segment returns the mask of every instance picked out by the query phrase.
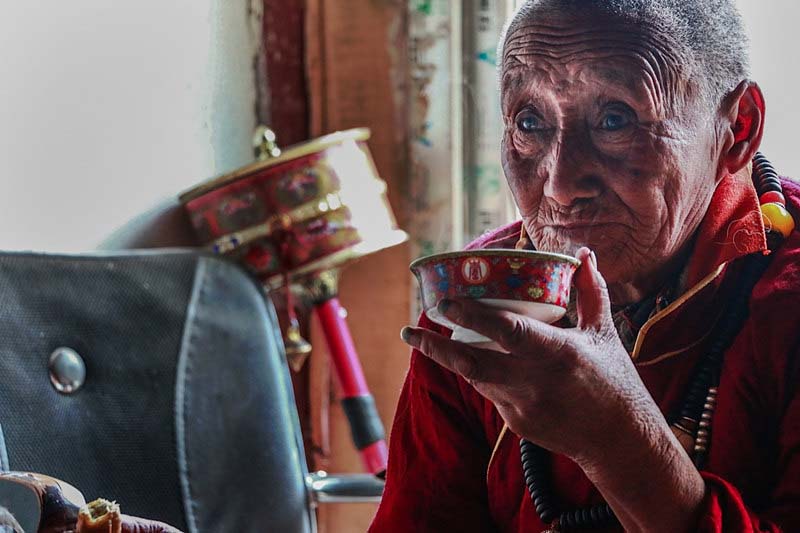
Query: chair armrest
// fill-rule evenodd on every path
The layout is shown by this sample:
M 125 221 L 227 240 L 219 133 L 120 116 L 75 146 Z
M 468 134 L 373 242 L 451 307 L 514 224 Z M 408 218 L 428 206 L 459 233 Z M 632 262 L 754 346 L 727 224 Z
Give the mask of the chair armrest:
M 319 471 L 306 476 L 307 484 L 315 503 L 376 503 L 380 502 L 384 486 L 384 481 L 370 474 L 350 474 L 330 475 L 323 471 Z

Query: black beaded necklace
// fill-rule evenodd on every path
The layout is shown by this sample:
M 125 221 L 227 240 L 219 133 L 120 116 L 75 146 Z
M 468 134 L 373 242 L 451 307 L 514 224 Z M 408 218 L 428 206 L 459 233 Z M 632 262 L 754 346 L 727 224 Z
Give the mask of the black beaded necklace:
M 768 266 L 771 255 L 756 253 L 742 258 L 741 282 L 718 323 L 710 349 L 696 366 L 688 388 L 687 395 L 679 415 L 671 425 L 674 433 L 691 454 L 698 469 L 703 467 L 709 451 L 711 426 L 725 350 L 730 346 L 748 316 L 748 301 L 753 288 Z M 561 509 L 552 490 L 550 455 L 546 450 L 522 438 L 520 444 L 523 475 L 536 511 L 543 523 L 550 524 L 551 532 L 606 527 L 618 522 L 608 503 L 566 510 Z M 753 161 L 753 179 L 760 198 L 762 212 L 767 230 L 768 248 L 773 252 L 795 226 L 785 207 L 785 201 L 777 172 L 762 154 L 758 153 Z

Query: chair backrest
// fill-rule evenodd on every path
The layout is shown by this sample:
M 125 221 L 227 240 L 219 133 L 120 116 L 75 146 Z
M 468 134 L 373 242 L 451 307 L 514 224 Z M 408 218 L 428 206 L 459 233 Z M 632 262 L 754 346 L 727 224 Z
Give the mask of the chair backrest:
M 118 501 L 125 513 L 165 521 L 190 533 L 267 531 L 304 532 L 315 529 L 306 482 L 307 470 L 291 385 L 276 317 L 254 280 L 235 265 L 220 259 L 175 250 L 104 255 L 78 256 L 12 253 L 0 255 L 0 468 L 38 472 L 60 478 L 78 487 L 88 500 L 101 497 Z M 71 395 L 58 392 L 52 384 L 48 364 L 52 352 L 69 347 L 86 363 L 85 383 Z

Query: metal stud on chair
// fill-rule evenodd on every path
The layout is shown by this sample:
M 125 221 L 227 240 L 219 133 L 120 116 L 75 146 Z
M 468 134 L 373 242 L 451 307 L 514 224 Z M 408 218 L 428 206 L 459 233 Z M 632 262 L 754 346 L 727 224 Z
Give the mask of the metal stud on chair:
M 56 390 L 63 394 L 72 394 L 76 392 L 84 385 L 86 377 L 86 366 L 81 356 L 74 350 L 68 347 L 59 347 L 52 352 L 49 358 L 48 365 L 49 375 L 51 383 Z

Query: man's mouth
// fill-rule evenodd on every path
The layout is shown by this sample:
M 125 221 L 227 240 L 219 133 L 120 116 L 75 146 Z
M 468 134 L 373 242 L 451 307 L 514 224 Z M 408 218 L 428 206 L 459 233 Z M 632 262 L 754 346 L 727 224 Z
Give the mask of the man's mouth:
M 619 225 L 618 223 L 612 222 L 599 222 L 595 221 L 591 222 L 580 222 L 571 221 L 567 222 L 550 224 L 547 227 L 557 230 L 571 231 L 576 230 L 593 230 L 605 228 L 612 226 Z
M 608 232 L 617 231 L 624 226 L 622 224 L 611 222 L 564 222 L 566 223 L 552 224 L 545 227 L 545 232 L 549 232 L 558 239 L 567 241 L 598 244 L 598 241 L 602 241 L 604 237 Z

